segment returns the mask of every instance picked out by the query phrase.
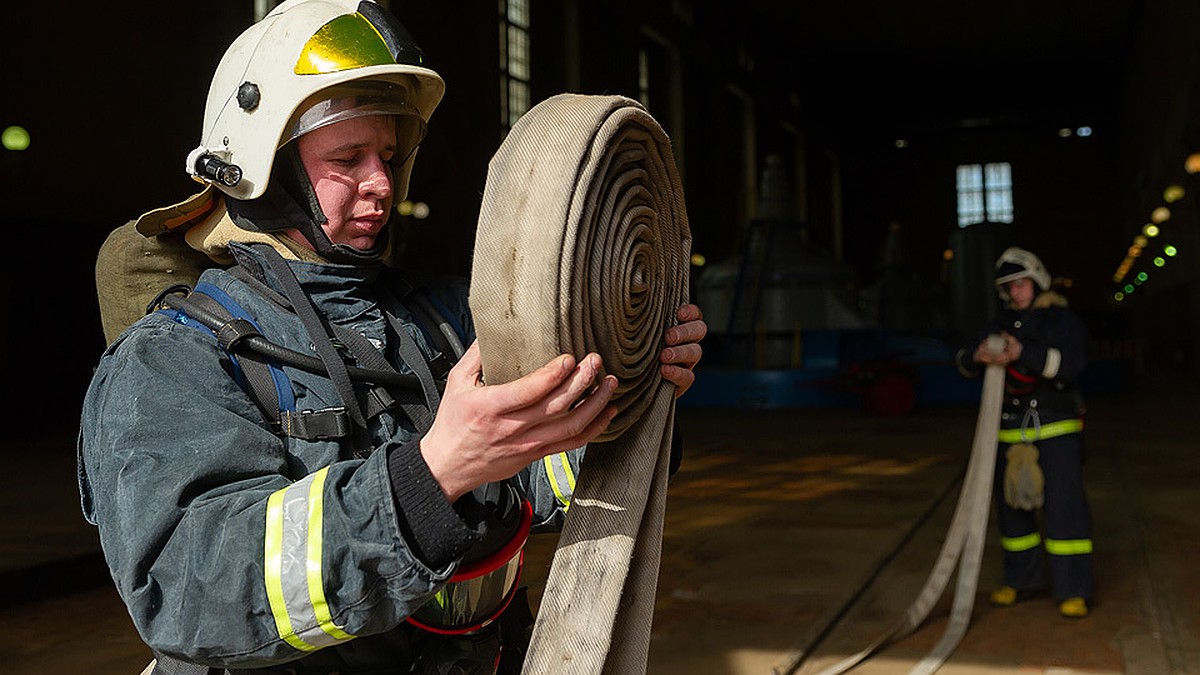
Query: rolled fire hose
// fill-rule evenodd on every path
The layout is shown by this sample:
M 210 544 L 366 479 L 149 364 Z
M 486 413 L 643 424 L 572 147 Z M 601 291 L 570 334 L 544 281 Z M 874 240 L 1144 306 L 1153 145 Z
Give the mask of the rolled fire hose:
M 504 383 L 528 374 L 561 353 L 600 353 L 605 372 L 618 377 L 613 400 L 619 411 L 607 430 L 588 447 L 541 600 L 523 674 L 634 673 L 645 672 L 661 551 L 662 524 L 674 409 L 674 386 L 660 377 L 658 357 L 678 308 L 687 301 L 691 239 L 679 178 L 667 134 L 638 102 L 623 97 L 561 94 L 537 104 L 516 122 L 489 165 L 474 252 L 470 300 L 487 383 Z
M 972 449 L 959 497 L 946 538 L 933 569 L 924 586 L 898 623 L 866 648 L 820 671 L 818 675 L 839 675 L 852 669 L 886 646 L 910 633 L 923 623 L 941 596 L 957 563 L 958 572 L 949 621 L 943 635 L 927 655 L 910 670 L 910 675 L 928 675 L 937 671 L 954 651 L 968 627 L 973 607 L 990 509 L 1005 372 L 1004 366 L 992 364 L 986 367 Z M 988 349 L 997 355 L 1004 347 L 1003 337 L 992 335 L 987 340 Z M 802 653 L 787 669 L 775 669 L 775 673 L 793 673 L 806 656 Z

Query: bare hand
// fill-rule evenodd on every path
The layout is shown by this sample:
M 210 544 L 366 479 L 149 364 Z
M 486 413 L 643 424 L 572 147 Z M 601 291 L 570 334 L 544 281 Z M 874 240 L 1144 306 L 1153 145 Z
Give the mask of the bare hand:
M 421 452 L 433 475 L 451 502 L 479 485 L 511 477 L 527 465 L 547 455 L 583 446 L 602 432 L 616 414 L 616 407 L 608 404 L 618 381 L 611 374 L 595 384 L 602 363 L 598 354 L 590 354 L 578 362 L 570 355 L 561 355 L 535 371 L 515 381 L 497 385 L 484 385 L 482 381 L 482 362 L 476 341 L 449 373 L 446 388 L 432 427 L 420 443 Z
M 1000 360 L 1004 352 L 994 353 L 989 349 L 986 339 L 977 346 L 973 356 L 974 361 L 986 365 L 1004 365 Z
M 1007 333 L 1002 333 L 1005 340 L 1005 345 L 1003 353 L 1007 359 L 1007 363 L 1011 363 L 1017 361 L 1020 357 L 1023 351 L 1023 344 L 1015 337 Z
M 1023 349 L 1022 343 L 1009 333 L 1003 331 L 1001 335 L 1004 339 L 1004 348 L 998 353 L 994 353 L 987 347 L 987 340 L 981 341 L 974 354 L 974 360 L 985 365 L 997 365 L 1006 366 L 1019 358 Z
M 702 348 L 699 343 L 707 335 L 707 325 L 704 321 L 700 308 L 693 304 L 685 304 L 677 311 L 677 319 L 680 323 L 667 330 L 665 334 L 666 346 L 660 355 L 662 377 L 677 386 L 676 397 L 681 396 L 695 381 L 694 369 L 702 357 Z

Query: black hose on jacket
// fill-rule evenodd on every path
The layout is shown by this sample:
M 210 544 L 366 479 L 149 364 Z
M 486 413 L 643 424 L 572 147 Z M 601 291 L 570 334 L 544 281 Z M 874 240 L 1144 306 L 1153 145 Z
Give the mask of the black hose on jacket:
M 318 375 L 328 375 L 323 363 L 319 359 L 274 343 L 258 333 L 246 335 L 231 345 L 234 351 L 248 350 L 272 361 Z M 356 381 L 421 390 L 421 384 L 415 375 L 368 369 L 348 365 L 347 369 L 351 377 Z M 167 294 L 162 297 L 163 304 L 182 312 L 203 324 L 216 334 L 229 322 L 202 309 L 182 295 L 176 294 Z

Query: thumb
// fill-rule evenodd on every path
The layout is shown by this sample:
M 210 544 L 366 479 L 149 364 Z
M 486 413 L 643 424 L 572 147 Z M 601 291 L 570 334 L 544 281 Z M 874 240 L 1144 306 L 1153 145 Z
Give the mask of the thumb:
M 474 387 L 482 384 L 482 359 L 477 339 L 471 344 L 464 354 L 452 368 L 447 377 L 448 384 L 452 382 L 457 385 Z

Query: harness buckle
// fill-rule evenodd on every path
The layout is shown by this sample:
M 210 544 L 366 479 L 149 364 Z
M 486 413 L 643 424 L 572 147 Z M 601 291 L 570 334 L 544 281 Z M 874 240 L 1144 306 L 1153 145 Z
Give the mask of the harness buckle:
M 280 428 L 284 435 L 307 440 L 336 440 L 349 436 L 352 426 L 350 418 L 345 407 L 338 406 L 319 410 L 289 411 L 281 411 Z

